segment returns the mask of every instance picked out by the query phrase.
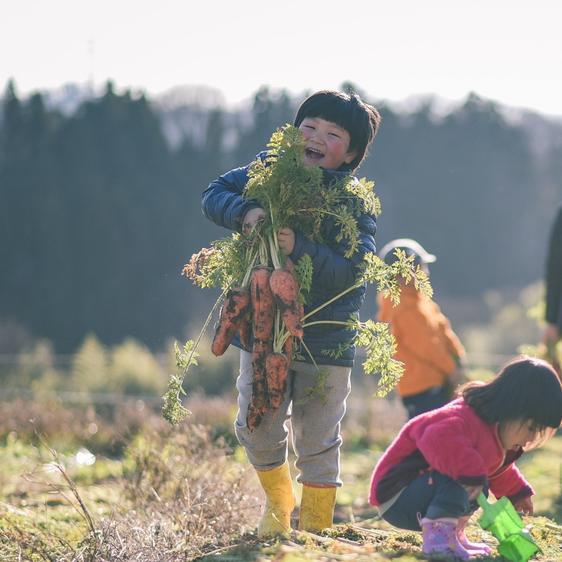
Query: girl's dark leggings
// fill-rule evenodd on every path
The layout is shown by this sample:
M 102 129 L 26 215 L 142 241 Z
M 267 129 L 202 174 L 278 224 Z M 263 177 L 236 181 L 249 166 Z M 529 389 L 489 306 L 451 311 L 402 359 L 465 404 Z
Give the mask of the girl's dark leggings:
M 382 516 L 386 521 L 399 528 L 419 531 L 421 529 L 419 519 L 426 517 L 432 519 L 447 517 L 452 517 L 456 518 L 472 514 L 478 507 L 476 500 L 469 501 L 465 488 L 453 479 L 436 471 L 432 471 L 420 475 L 405 488 L 397 500 Z M 483 493 L 488 494 L 486 488 Z

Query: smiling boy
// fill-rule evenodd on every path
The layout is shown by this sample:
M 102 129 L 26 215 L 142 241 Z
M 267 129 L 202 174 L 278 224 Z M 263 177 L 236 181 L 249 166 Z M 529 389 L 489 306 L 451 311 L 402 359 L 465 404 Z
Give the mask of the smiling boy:
M 251 399 L 253 375 L 251 353 L 237 341 L 232 343 L 241 349 L 239 375 L 237 379 L 238 405 L 235 432 L 257 474 L 266 496 L 266 505 L 258 527 L 258 536 L 267 537 L 286 534 L 290 529 L 290 518 L 295 502 L 287 459 L 288 433 L 287 423 L 290 418 L 298 473 L 297 481 L 303 485 L 299 522 L 299 529 L 315 532 L 332 525 L 336 488 L 341 486 L 339 456 L 342 441 L 340 429 L 350 388 L 350 375 L 356 349 L 351 345 L 336 358 L 326 353 L 346 346 L 355 334 L 345 327 L 319 323 L 304 330 L 304 343 L 312 356 L 293 361 L 283 403 L 275 415 L 265 414 L 260 425 L 251 432 L 246 425 L 247 410 Z M 357 95 L 331 91 L 320 91 L 307 98 L 299 108 L 293 124 L 301 130 L 305 141 L 304 162 L 308 165 L 322 167 L 326 185 L 353 172 L 363 161 L 380 125 L 380 116 L 375 108 L 363 102 Z M 313 278 L 305 313 L 324 303 L 354 283 L 365 254 L 375 252 L 376 217 L 363 213 L 357 217 L 360 232 L 358 249 L 351 258 L 346 258 L 347 242 L 340 236 L 340 228 L 335 224 L 325 224 L 324 244 L 316 243 L 293 229 L 282 228 L 277 232 L 280 250 L 295 263 L 306 254 L 312 259 Z M 202 206 L 205 216 L 217 224 L 236 231 L 248 233 L 265 214 L 256 202 L 242 197 L 248 178 L 249 166 L 232 170 L 213 181 L 202 195 Z M 315 320 L 335 320 L 344 322 L 357 313 L 365 298 L 365 287 L 361 285 L 315 315 Z M 317 381 L 318 364 L 326 378 L 324 396 L 309 396 Z

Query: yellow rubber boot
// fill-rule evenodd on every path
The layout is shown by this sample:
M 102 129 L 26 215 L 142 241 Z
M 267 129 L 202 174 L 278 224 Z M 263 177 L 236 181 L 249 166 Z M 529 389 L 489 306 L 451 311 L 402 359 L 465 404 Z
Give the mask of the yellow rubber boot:
M 295 505 L 295 500 L 288 462 L 271 470 L 265 471 L 257 471 L 258 477 L 266 495 L 266 503 L 265 508 L 258 526 L 258 538 L 265 538 L 279 536 L 286 536 L 291 532 L 290 517 Z
M 336 487 L 319 487 L 309 486 L 305 484 L 303 487 L 298 528 L 305 531 L 318 532 L 323 529 L 332 527 L 336 495 Z

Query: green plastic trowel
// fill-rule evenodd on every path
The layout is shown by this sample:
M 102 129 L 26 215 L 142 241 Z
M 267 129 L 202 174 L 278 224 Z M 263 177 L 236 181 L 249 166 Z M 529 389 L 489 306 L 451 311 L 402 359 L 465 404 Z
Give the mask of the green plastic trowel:
M 503 497 L 494 503 L 488 502 L 484 494 L 480 493 L 476 500 L 483 511 L 478 521 L 481 527 L 493 534 L 499 542 L 498 551 L 503 557 L 512 562 L 526 562 L 541 550 L 536 544 L 528 531 L 525 527 L 521 518 L 508 498 Z

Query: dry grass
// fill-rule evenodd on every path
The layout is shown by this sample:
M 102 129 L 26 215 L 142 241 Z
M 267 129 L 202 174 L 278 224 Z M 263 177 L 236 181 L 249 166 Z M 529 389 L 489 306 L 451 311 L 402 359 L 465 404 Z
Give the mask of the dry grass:
M 130 451 L 133 466 L 123 490 L 123 498 L 126 509 L 101 524 L 98 560 L 141 560 L 166 561 L 190 559 L 229 544 L 254 526 L 258 508 L 255 491 L 248 482 L 247 469 L 236 463 L 228 456 L 231 452 L 222 440 L 212 441 L 210 429 L 197 425 L 185 425 L 176 429 L 169 428 L 163 433 L 151 432 L 137 438 Z
M 26 493 L 19 496 L 21 507 L 15 505 L 16 496 L 12 495 L 12 505 L 0 504 L 0 551 L 2 560 L 166 561 L 187 560 L 228 545 L 253 528 L 257 519 L 259 508 L 254 478 L 247 475 L 248 468 L 235 461 L 229 448 L 222 438 L 215 439 L 210 428 L 192 424 L 186 424 L 175 429 L 166 425 L 146 430 L 131 443 L 123 460 L 123 472 L 119 481 L 99 482 L 87 489 L 77 486 L 65 468 L 63 458 L 53 451 L 51 461 L 46 464 L 45 452 L 36 447 L 14 449 L 16 454 L 36 454 L 37 468 L 26 478 Z M 94 501 L 94 491 L 105 489 L 109 495 L 101 505 Z M 55 470 L 43 470 L 47 465 Z
M 53 455 L 43 446 L 24 443 L 28 433 L 26 415 L 13 406 L 0 409 L 0 427 L 10 431 L 5 447 L 0 451 L 4 474 L 0 480 L 0 490 L 11 505 L 0 503 L 0 560 L 15 560 L 171 562 L 190 560 L 271 560 L 287 562 L 302 560 L 421 561 L 419 533 L 400 532 L 381 521 L 366 502 L 367 480 L 382 446 L 390 440 L 405 419 L 403 409 L 393 401 L 374 399 L 369 388 L 354 387 L 344 427 L 347 448 L 341 460 L 345 486 L 338 492 L 337 521 L 342 523 L 323 536 L 294 532 L 288 541 L 258 542 L 254 532 L 263 499 L 254 474 L 240 450 L 231 448 L 231 435 L 235 404 L 231 398 L 190 397 L 189 407 L 192 414 L 187 422 L 173 429 L 153 411 L 133 405 L 114 410 L 108 419 L 95 412 L 66 411 L 61 407 L 47 412 L 42 404 L 19 404 L 35 414 L 38 425 L 47 433 L 52 430 L 62 440 L 64 436 L 76 446 L 87 433 L 88 424 L 98 424 L 98 432 L 113 439 L 120 436 L 124 453 L 115 461 L 99 456 L 90 470 L 98 475 L 87 478 L 69 461 L 71 454 L 53 453 L 60 469 L 46 473 L 38 470 L 16 489 L 7 474 L 38 463 L 40 468 L 53 463 Z M 541 511 L 554 517 L 561 494 L 558 479 L 562 439 L 557 438 L 535 454 L 526 456 L 524 471 L 541 489 Z M 534 536 L 544 549 L 539 561 L 562 560 L 562 529 L 548 519 L 532 518 Z M 474 522 L 470 531 L 476 536 L 485 535 Z M 496 544 L 491 536 L 483 536 L 491 545 Z M 100 449 L 108 449 L 100 439 Z

